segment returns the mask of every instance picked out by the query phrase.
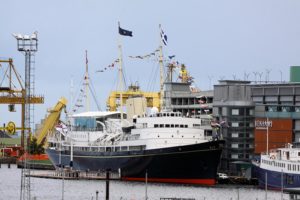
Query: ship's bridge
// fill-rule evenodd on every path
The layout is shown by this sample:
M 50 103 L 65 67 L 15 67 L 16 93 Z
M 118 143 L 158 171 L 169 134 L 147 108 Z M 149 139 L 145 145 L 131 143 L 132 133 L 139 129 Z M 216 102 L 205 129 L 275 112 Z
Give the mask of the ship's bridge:
M 148 116 L 141 117 L 137 117 L 134 121 L 136 125 L 136 128 L 200 128 L 201 126 L 201 119 L 197 118 L 189 117 L 183 117 L 181 113 L 179 112 L 157 112 L 159 113 L 155 113 Z
M 119 119 L 122 117 L 121 116 L 120 112 L 103 112 L 97 111 L 99 112 L 87 112 L 76 114 L 75 114 L 70 118 L 73 118 L 73 131 L 103 131 L 103 127 L 105 122 L 108 118 L 113 119 Z

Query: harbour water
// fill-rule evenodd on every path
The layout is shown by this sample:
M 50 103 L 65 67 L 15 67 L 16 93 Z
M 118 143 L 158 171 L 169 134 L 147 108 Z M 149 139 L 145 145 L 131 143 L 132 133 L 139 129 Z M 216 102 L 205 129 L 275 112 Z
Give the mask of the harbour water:
M 169 184 L 158 184 L 148 183 L 147 191 L 148 199 L 151 200 L 158 200 L 162 197 L 193 198 L 197 200 L 265 200 L 266 194 L 264 190 L 257 189 L 253 187 L 237 186 L 229 186 L 219 185 L 212 187 L 205 187 Z M 98 199 L 105 199 L 105 181 L 79 180 L 67 180 L 34 178 L 30 178 L 31 184 L 31 196 L 38 200 L 56 200 L 64 198 L 66 200 L 96 200 L 96 191 L 98 191 Z M 2 164 L 0 170 L 0 200 L 10 200 L 19 199 L 21 176 L 21 169 L 17 169 L 16 165 L 11 165 L 11 169 L 6 165 Z M 110 181 L 110 200 L 141 200 L 145 199 L 145 183 L 114 181 Z M 281 193 L 276 191 L 267 191 L 267 200 L 281 200 Z M 283 193 L 283 199 L 288 200 L 288 195 Z M 31 173 L 35 173 L 34 169 Z

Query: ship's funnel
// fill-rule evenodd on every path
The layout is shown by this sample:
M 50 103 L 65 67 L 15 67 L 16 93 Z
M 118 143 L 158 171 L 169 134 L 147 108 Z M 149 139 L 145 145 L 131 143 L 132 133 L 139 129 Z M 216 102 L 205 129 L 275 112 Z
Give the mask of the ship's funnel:
M 129 100 L 126 101 L 127 119 L 132 119 L 134 115 L 135 116 L 141 116 L 145 114 L 146 112 L 146 108 L 147 104 L 146 102 L 146 98 L 140 95 L 138 96 L 133 96 L 127 99 Z

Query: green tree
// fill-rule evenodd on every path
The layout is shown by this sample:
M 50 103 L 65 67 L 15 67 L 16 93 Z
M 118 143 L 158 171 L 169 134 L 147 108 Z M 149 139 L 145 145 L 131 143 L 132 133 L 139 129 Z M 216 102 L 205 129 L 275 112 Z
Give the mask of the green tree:
M 43 142 L 39 144 L 37 142 L 37 138 L 33 137 L 33 138 L 30 142 L 29 146 L 29 150 L 30 154 L 36 155 L 37 154 L 44 154 L 45 150 L 43 147 L 44 146 L 44 142 Z

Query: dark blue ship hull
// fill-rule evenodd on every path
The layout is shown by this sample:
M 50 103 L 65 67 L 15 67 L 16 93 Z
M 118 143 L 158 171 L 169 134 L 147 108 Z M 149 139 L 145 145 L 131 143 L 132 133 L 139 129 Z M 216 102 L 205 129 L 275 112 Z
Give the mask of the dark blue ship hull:
M 257 178 L 258 179 L 259 187 L 261 188 L 265 188 L 267 183 L 267 188 L 269 189 L 276 190 L 280 190 L 283 188 L 293 188 L 300 187 L 300 176 L 299 174 L 287 173 L 272 171 L 260 168 L 259 166 L 253 165 L 253 176 Z M 266 180 L 267 177 L 267 182 Z
M 149 182 L 160 182 L 181 183 L 207 185 L 214 185 L 216 181 L 217 168 L 219 163 L 222 149 L 225 141 L 222 140 L 197 144 L 165 148 L 149 150 L 133 151 L 106 152 L 86 151 L 73 151 L 73 169 L 80 170 L 87 170 L 94 171 L 105 170 L 120 171 L 122 180 L 137 181 L 144 181 L 146 172 Z M 47 154 L 54 165 L 59 165 L 59 152 L 52 149 L 48 149 Z M 70 161 L 70 151 L 62 151 L 61 160 L 62 165 L 69 165 Z

